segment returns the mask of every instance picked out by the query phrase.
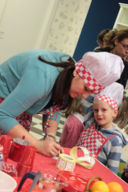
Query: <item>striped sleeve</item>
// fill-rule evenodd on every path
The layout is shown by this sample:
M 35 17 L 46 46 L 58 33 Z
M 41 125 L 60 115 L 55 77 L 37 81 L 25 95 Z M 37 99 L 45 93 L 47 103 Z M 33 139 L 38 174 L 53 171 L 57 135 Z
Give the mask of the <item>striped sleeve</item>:
M 118 136 L 116 136 L 114 137 L 109 140 L 108 141 L 103 147 L 100 152 L 98 156 L 98 160 L 105 165 L 112 171 L 116 174 L 117 174 L 120 161 L 122 151 L 123 147 L 123 144 L 121 138 Z
M 83 99 L 82 102 L 83 109 L 84 115 L 85 128 L 89 127 L 90 125 L 94 123 L 94 118 L 93 109 L 93 105 L 94 95 L 93 94 L 91 95 L 86 99 Z

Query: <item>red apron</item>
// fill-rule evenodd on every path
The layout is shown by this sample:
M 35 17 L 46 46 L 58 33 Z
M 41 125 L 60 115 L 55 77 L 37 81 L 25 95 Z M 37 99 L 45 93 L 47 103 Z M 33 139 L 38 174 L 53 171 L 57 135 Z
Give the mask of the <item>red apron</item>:
M 77 144 L 78 146 L 82 146 L 87 148 L 89 150 L 90 154 L 91 155 L 96 158 L 97 158 L 98 155 L 101 149 L 107 141 L 111 138 L 115 136 L 116 135 L 113 135 L 107 138 L 104 136 L 96 129 L 94 124 L 90 126 L 84 130 L 80 136 L 80 137 Z

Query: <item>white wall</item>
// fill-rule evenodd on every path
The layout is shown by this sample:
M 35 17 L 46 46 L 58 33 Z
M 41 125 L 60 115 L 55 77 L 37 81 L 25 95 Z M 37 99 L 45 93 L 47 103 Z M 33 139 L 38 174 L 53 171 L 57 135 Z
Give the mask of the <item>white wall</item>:
M 90 5 L 92 0 L 0 0 L 0 63 L 1 63 L 8 58 L 18 53 L 26 50 L 35 49 L 50 49 L 57 50 L 69 53 L 69 54 L 73 55 L 84 22 Z
M 59 0 L 55 15 L 52 23 L 50 27 L 50 30 L 48 36 L 48 40 L 47 40 L 45 48 L 48 49 L 58 50 L 69 53 L 72 56 L 76 47 L 82 28 L 88 12 L 90 5 L 92 0 Z
M 49 29 L 49 25 L 52 21 L 52 20 L 58 0 L 2 0 L 0 3 L 0 8 L 1 6 L 0 13 L 0 63 L 9 57 L 17 53 L 27 50 L 36 48 L 40 48 L 40 41 L 42 41 L 45 43 Z

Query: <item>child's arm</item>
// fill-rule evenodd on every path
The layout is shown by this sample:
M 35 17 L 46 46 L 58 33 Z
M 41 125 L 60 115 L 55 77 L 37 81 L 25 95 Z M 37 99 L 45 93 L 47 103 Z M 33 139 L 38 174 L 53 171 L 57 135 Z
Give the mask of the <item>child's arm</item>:
M 104 164 L 112 171 L 116 174 L 118 173 L 118 169 L 120 161 L 122 151 L 123 147 L 122 141 L 120 137 L 116 136 L 112 138 L 105 144 L 98 157 L 98 160 Z
M 111 170 L 116 174 L 118 173 L 118 171 L 121 155 L 122 151 L 122 147 L 118 147 L 119 151 L 116 152 L 116 150 L 114 153 L 112 152 L 109 154 L 107 163 L 107 167 Z M 113 147 L 111 148 L 115 148 L 117 147 Z

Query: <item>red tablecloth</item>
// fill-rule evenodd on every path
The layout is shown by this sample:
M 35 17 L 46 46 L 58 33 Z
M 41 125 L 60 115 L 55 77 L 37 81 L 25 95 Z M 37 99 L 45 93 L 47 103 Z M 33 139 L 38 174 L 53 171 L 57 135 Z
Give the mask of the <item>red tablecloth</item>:
M 113 181 L 115 181 L 121 184 L 124 190 L 124 192 L 128 192 L 128 184 L 121 179 L 106 167 L 98 161 L 96 159 L 96 162 L 94 166 L 91 170 L 81 167 L 83 166 L 77 165 L 76 166 L 74 171 L 79 174 L 84 178 L 91 178 L 93 176 L 98 176 L 102 178 L 106 183 Z M 36 153 L 36 156 L 34 162 L 33 169 L 32 171 L 36 172 L 40 170 L 47 169 L 49 169 L 54 170 L 58 172 L 59 171 L 56 167 L 56 164 L 57 160 L 55 159 L 44 156 L 38 153 Z M 28 192 L 27 187 L 30 187 L 31 180 L 27 180 L 24 185 L 22 189 L 23 192 Z M 65 153 L 69 154 L 69 149 L 65 149 Z M 21 178 L 17 178 L 17 182 L 19 183 L 20 179 Z

